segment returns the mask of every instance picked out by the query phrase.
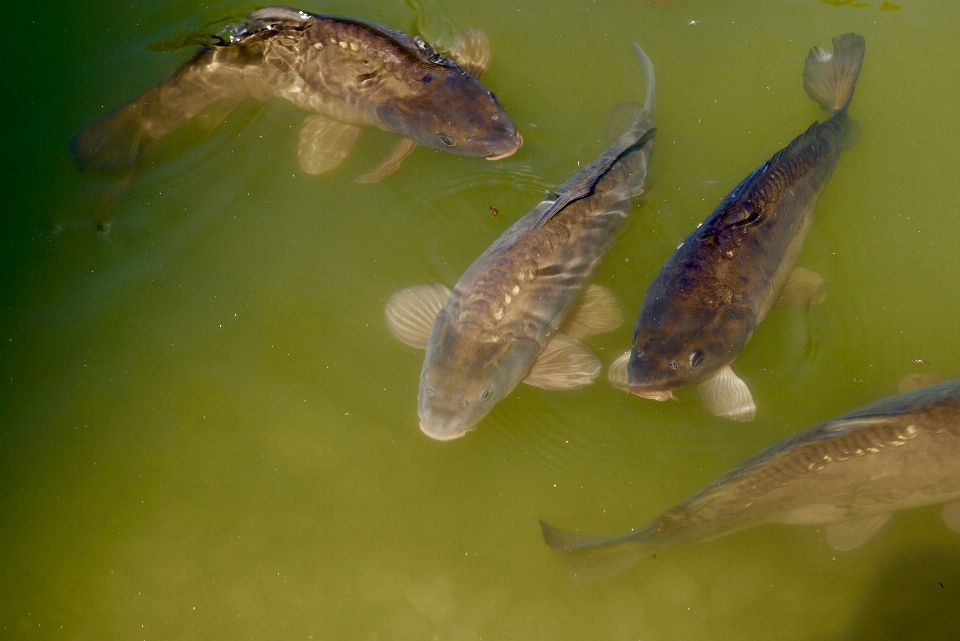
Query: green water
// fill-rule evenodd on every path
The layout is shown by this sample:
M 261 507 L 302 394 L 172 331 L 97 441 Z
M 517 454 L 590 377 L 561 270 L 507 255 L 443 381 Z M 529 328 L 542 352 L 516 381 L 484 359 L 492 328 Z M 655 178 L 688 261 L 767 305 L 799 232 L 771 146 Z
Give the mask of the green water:
M 271 639 L 388 640 L 955 639 L 960 625 L 960 537 L 943 526 L 936 507 L 900 512 L 878 537 L 849 554 L 831 550 L 816 527 L 764 526 L 695 546 L 670 548 L 611 581 L 572 583 L 540 537 L 537 518 L 587 533 L 612 533 L 639 526 L 761 448 L 805 427 L 896 391 L 898 379 L 913 373 L 960 375 L 960 214 L 957 30 L 960 4 L 901 0 L 898 12 L 817 2 L 455 2 L 428 6 L 421 23 L 439 32 L 477 26 L 489 34 L 495 58 L 484 80 L 497 93 L 527 142 L 514 157 L 495 163 L 419 149 L 381 185 L 354 185 L 397 141 L 390 133 L 367 131 L 351 159 L 330 175 L 308 177 L 296 165 L 297 133 L 303 114 L 284 104 L 245 105 L 212 133 L 192 124 L 163 142 L 127 185 L 75 171 L 66 144 L 80 127 L 158 81 L 190 53 L 151 53 L 145 45 L 249 8 L 244 2 L 136 2 L 20 6 L 4 37 L 3 233 L 0 245 L 0 637 L 6 639 Z M 447 444 L 429 440 L 417 429 L 416 396 L 422 353 L 396 342 L 383 323 L 383 303 L 398 289 L 420 283 L 454 284 L 474 258 L 553 187 L 602 152 L 602 118 L 614 104 L 641 96 L 640 74 L 628 41 L 640 42 L 657 67 L 658 128 L 647 201 L 638 205 L 595 279 L 618 294 L 630 322 L 588 342 L 607 364 L 624 350 L 646 286 L 677 244 L 741 178 L 823 114 L 803 91 L 800 75 L 808 48 L 849 30 L 867 38 L 866 60 L 850 114 L 863 125 L 860 141 L 841 158 L 799 262 L 825 275 L 829 296 L 821 307 L 773 311 L 737 362 L 759 405 L 757 421 L 741 426 L 707 415 L 689 389 L 674 403 L 653 403 L 598 384 L 567 393 L 520 386 L 467 437 Z M 418 18 L 403 0 L 302 2 L 306 10 L 350 15 L 409 30 Z

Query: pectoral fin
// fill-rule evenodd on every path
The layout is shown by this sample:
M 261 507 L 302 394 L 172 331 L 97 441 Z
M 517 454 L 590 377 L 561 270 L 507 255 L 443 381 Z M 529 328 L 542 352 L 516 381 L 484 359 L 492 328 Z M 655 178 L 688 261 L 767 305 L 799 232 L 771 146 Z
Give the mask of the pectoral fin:
M 582 294 L 575 307 L 560 327 L 561 332 L 577 340 L 583 340 L 592 336 L 614 330 L 622 324 L 623 318 L 618 302 L 612 292 L 607 288 L 597 285 L 590 285 Z
M 361 127 L 329 119 L 323 116 L 315 115 L 307 118 L 300 133 L 298 156 L 301 168 L 309 174 L 320 174 L 334 169 L 340 165 L 350 153 L 361 132 Z
M 457 36 L 449 53 L 451 58 L 477 79 L 487 70 L 491 60 L 491 51 L 489 41 L 483 31 L 474 29 L 465 32 Z
M 901 379 L 898 384 L 898 391 L 902 393 L 928 386 L 945 382 L 947 379 L 936 375 L 915 373 L 906 376 Z
M 702 405 L 715 415 L 739 422 L 748 422 L 754 419 L 756 412 L 756 407 L 748 386 L 733 370 L 731 366 L 727 365 L 700 383 L 698 387 Z
M 355 183 L 361 184 L 376 183 L 393 173 L 397 170 L 402 162 L 409 154 L 413 152 L 417 145 L 413 140 L 406 138 L 402 138 L 401 140 L 381 162 L 375 169 L 354 179 Z
M 524 382 L 528 384 L 546 389 L 558 390 L 563 389 L 576 389 L 590 384 L 599 374 L 601 367 L 599 359 L 586 347 L 576 340 L 563 334 L 557 334 L 547 345 L 539 355 Z
M 842 551 L 852 550 L 864 544 L 879 532 L 889 521 L 892 513 L 885 513 L 829 524 L 825 527 L 827 543 L 835 549 Z
M 794 305 L 801 305 L 808 308 L 812 305 L 816 305 L 822 303 L 826 295 L 825 281 L 820 274 L 798 266 L 789 275 L 781 290 L 778 298 L 773 307 L 784 307 Z
M 630 355 L 630 351 L 628 350 L 615 360 L 610 366 L 608 370 L 608 379 L 610 383 L 614 388 L 626 391 L 629 389 L 628 370 L 628 364 Z
M 385 314 L 388 327 L 393 334 L 403 342 L 411 346 L 422 349 L 426 348 L 435 318 L 450 296 L 450 290 L 441 285 L 421 285 L 402 290 L 391 297 L 386 305 Z
M 952 531 L 960 533 L 960 501 L 955 501 L 946 504 L 943 506 L 941 515 L 944 522 Z

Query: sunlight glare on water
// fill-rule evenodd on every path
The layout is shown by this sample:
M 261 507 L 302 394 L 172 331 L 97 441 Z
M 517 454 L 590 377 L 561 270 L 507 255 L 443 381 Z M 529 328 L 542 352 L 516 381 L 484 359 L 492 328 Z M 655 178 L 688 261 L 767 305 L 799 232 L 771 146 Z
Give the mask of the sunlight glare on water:
M 934 507 L 899 512 L 874 540 L 846 554 L 828 548 L 818 527 L 763 526 L 698 545 L 665 549 L 619 577 L 596 583 L 573 583 L 541 538 L 537 518 L 587 534 L 611 534 L 638 527 L 740 462 L 785 436 L 894 392 L 906 374 L 960 375 L 960 196 L 955 42 L 960 6 L 929 2 L 627 2 L 501 2 L 305 1 L 302 10 L 352 16 L 427 36 L 483 28 L 492 43 L 493 63 L 484 77 L 526 140 L 516 155 L 496 163 L 418 148 L 396 173 L 377 185 L 353 184 L 396 144 L 397 135 L 367 129 L 349 160 L 331 174 L 308 176 L 297 166 L 297 136 L 304 113 L 278 101 L 244 105 L 213 130 L 193 122 L 152 149 L 143 168 L 125 182 L 78 172 L 67 145 L 79 128 L 158 82 L 191 53 L 150 51 L 151 44 L 253 8 L 240 2 L 98 2 L 49 7 L 23 6 L 4 42 L 9 111 L 5 124 L 4 236 L 0 245 L 0 637 L 14 639 L 330 639 L 392 640 L 955 639 L 960 620 L 960 536 L 946 529 Z M 384 325 L 384 304 L 395 291 L 425 282 L 452 286 L 478 255 L 544 195 L 603 152 L 603 118 L 617 103 L 641 99 L 643 85 L 630 40 L 644 47 L 656 67 L 658 129 L 647 189 L 594 279 L 618 295 L 628 320 L 619 330 L 587 340 L 606 366 L 626 349 L 645 289 L 672 250 L 742 178 L 824 114 L 803 90 L 801 75 L 808 49 L 852 30 L 866 38 L 866 58 L 849 115 L 861 124 L 860 138 L 839 160 L 798 263 L 826 277 L 828 297 L 818 308 L 773 310 L 736 363 L 758 402 L 758 419 L 743 426 L 708 415 L 687 388 L 677 402 L 657 403 L 616 391 L 603 378 L 582 390 L 558 392 L 521 385 L 465 438 L 441 444 L 417 429 L 417 384 L 424 353 L 397 342 Z

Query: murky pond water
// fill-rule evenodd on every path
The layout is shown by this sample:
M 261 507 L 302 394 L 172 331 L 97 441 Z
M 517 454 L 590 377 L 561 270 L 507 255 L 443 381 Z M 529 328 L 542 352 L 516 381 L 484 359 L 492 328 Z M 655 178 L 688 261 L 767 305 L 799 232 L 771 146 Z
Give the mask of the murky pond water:
M 4 43 L 7 96 L 0 309 L 0 637 L 41 639 L 645 639 L 955 639 L 960 625 L 960 536 L 945 528 L 935 507 L 900 512 L 876 538 L 850 553 L 832 550 L 817 527 L 764 526 L 695 546 L 667 548 L 613 580 L 573 583 L 541 538 L 537 518 L 589 533 L 615 533 L 644 523 L 750 455 L 791 433 L 894 392 L 901 377 L 921 372 L 954 378 L 960 371 L 960 213 L 957 29 L 960 6 L 929 2 L 708 2 L 425 2 L 419 17 L 403 0 L 306 2 L 301 9 L 354 16 L 429 36 L 475 26 L 488 33 L 495 58 L 483 81 L 497 93 L 527 142 L 515 156 L 495 163 L 420 149 L 380 185 L 355 185 L 351 179 L 375 166 L 398 137 L 369 129 L 343 167 L 322 176 L 306 176 L 296 162 L 297 133 L 304 114 L 279 102 L 245 105 L 212 132 L 191 124 L 153 149 L 145 166 L 125 183 L 76 171 L 67 144 L 80 127 L 160 80 L 190 52 L 156 53 L 146 45 L 251 8 L 242 2 L 136 2 L 21 7 Z M 607 145 L 599 136 L 609 108 L 640 97 L 643 83 L 629 41 L 641 43 L 657 67 L 658 131 L 647 197 L 638 204 L 594 280 L 616 292 L 631 322 L 587 342 L 607 365 L 626 348 L 645 288 L 678 243 L 744 176 L 823 114 L 804 92 L 800 76 L 808 49 L 848 30 L 866 37 L 867 55 L 850 114 L 863 126 L 858 143 L 841 157 L 798 263 L 824 275 L 829 295 L 820 307 L 772 311 L 736 363 L 757 399 L 758 418 L 746 426 L 711 417 L 686 389 L 677 403 L 657 403 L 621 393 L 604 382 L 566 393 L 520 386 L 465 438 L 445 443 L 428 440 L 417 427 L 416 396 L 422 353 L 398 343 L 384 325 L 383 304 L 397 289 L 421 283 L 452 283 L 502 231 Z

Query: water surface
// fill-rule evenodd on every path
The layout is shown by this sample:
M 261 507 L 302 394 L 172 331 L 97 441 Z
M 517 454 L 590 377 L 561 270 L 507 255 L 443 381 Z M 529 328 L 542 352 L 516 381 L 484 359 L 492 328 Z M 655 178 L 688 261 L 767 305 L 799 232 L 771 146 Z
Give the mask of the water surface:
M 892 393 L 908 373 L 960 376 L 960 246 L 957 57 L 954 50 L 960 7 L 931 2 L 866 3 L 780 2 L 426 2 L 420 17 L 403 0 L 307 2 L 298 6 L 442 35 L 473 26 L 488 32 L 495 58 L 483 81 L 497 93 L 527 142 L 514 157 L 495 163 L 418 149 L 397 173 L 373 187 L 350 182 L 378 163 L 397 137 L 370 129 L 345 164 L 328 175 L 309 177 L 296 164 L 297 131 L 304 115 L 286 104 L 245 105 L 213 132 L 192 124 L 155 147 L 143 169 L 125 183 L 76 171 L 67 144 L 81 126 L 156 83 L 191 52 L 156 53 L 146 45 L 250 8 L 241 2 L 135 2 L 22 7 L 3 43 L 7 97 L 0 301 L 0 624 L 2 638 L 75 639 L 669 640 L 955 638 L 960 610 L 960 537 L 942 525 L 936 507 L 901 512 L 877 538 L 849 554 L 835 552 L 814 527 L 761 527 L 697 546 L 668 549 L 614 580 L 592 584 L 571 583 L 541 538 L 536 518 L 586 533 L 612 533 L 638 526 L 765 446 L 800 429 Z M 828 300 L 814 309 L 774 310 L 736 363 L 759 405 L 757 421 L 741 426 L 708 415 L 688 389 L 677 403 L 657 403 L 619 393 L 602 382 L 575 392 L 551 392 L 522 385 L 463 440 L 432 442 L 417 429 L 416 392 L 423 354 L 394 340 L 382 320 L 385 300 L 402 287 L 436 281 L 449 286 L 502 231 L 607 145 L 600 137 L 605 113 L 617 103 L 641 97 L 641 76 L 628 41 L 641 43 L 657 68 L 658 130 L 647 198 L 635 210 L 594 281 L 614 290 L 632 322 L 650 280 L 675 247 L 739 180 L 823 114 L 802 90 L 801 74 L 808 47 L 850 30 L 864 35 L 868 52 L 850 114 L 863 125 L 859 142 L 841 157 L 799 262 L 827 278 Z M 629 346 L 629 324 L 588 342 L 607 364 Z

